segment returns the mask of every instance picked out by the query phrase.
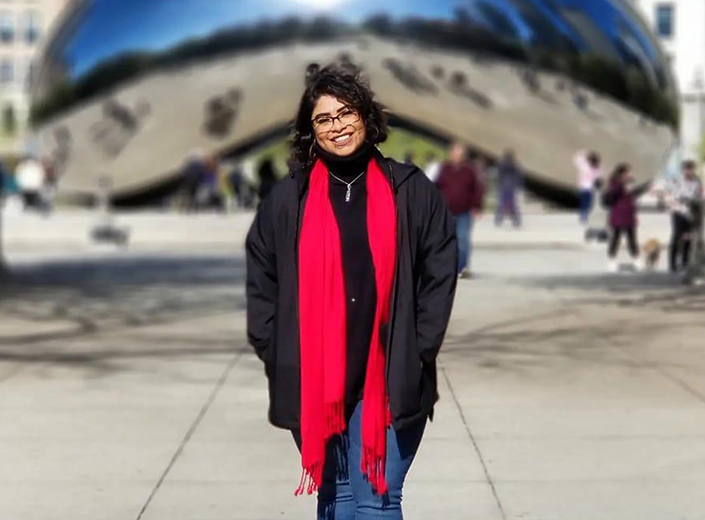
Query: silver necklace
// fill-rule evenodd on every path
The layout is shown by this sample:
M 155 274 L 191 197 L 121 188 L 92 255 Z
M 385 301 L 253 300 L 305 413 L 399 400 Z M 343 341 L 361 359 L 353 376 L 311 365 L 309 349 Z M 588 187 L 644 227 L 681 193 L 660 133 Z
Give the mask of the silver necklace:
M 361 173 L 354 179 L 350 182 L 347 182 L 333 174 L 333 173 L 328 172 L 333 178 L 346 185 L 347 189 L 345 197 L 345 201 L 346 203 L 350 201 L 351 195 L 351 187 L 353 183 L 354 183 L 363 176 L 365 172 L 364 171 Z

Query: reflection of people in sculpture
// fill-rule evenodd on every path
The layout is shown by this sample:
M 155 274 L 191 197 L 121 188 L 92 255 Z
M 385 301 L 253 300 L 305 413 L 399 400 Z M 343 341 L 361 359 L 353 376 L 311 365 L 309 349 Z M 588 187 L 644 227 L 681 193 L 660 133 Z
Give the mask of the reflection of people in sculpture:
M 436 386 L 436 359 L 448 321 L 456 282 L 457 249 L 453 220 L 441 197 L 420 169 L 385 158 L 374 146 L 387 138 L 384 114 L 367 85 L 352 67 L 311 68 L 296 120 L 292 151 L 298 165 L 272 191 L 262 203 L 246 240 L 248 339 L 264 362 L 270 390 L 269 419 L 274 425 L 291 430 L 302 455 L 302 479 L 297 493 L 318 491 L 318 519 L 346 520 L 369 518 L 401 520 L 401 489 L 438 396 Z

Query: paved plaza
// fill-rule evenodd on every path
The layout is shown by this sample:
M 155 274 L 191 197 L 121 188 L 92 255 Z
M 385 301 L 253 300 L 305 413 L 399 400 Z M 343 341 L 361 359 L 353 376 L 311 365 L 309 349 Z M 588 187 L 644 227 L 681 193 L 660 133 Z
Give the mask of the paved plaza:
M 11 275 L 0 282 L 0 520 L 313 520 L 316 499 L 292 496 L 300 475 L 298 453 L 289 433 L 270 427 L 266 418 L 267 397 L 263 367 L 245 341 L 244 257 L 243 240 L 251 215 L 181 217 L 164 214 L 132 214 L 117 220 L 131 232 L 131 244 L 124 249 L 92 244 L 87 239 L 92 217 L 82 212 L 49 217 L 10 216 L 4 220 L 4 253 Z M 575 216 L 563 214 L 528 214 L 524 230 L 496 229 L 486 216 L 478 225 L 474 265 L 478 278 L 460 281 L 450 328 L 438 362 L 441 398 L 405 487 L 406 520 L 705 520 L 705 288 L 685 288 L 664 271 L 639 274 L 607 274 L 604 247 L 583 244 Z M 668 238 L 668 216 L 653 214 L 642 217 L 641 238 Z

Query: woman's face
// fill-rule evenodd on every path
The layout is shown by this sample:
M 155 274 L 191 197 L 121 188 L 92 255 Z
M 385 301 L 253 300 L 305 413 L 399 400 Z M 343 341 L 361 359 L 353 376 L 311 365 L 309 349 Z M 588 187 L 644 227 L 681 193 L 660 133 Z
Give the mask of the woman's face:
M 312 113 L 312 121 L 314 134 L 318 145 L 326 151 L 337 156 L 349 156 L 361 147 L 366 137 L 365 125 L 359 113 L 353 108 L 330 95 L 323 95 L 317 100 Z

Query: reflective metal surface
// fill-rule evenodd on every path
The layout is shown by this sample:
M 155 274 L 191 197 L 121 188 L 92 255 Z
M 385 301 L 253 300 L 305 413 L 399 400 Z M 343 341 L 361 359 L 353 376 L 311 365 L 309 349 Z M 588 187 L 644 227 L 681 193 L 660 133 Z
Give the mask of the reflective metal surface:
M 61 187 L 69 191 L 92 191 L 99 176 L 109 174 L 120 197 L 138 196 L 170 181 L 192 151 L 235 153 L 283 131 L 294 114 L 302 89 L 305 66 L 345 58 L 361 66 L 370 78 L 374 90 L 399 123 L 444 138 L 459 138 L 493 156 L 511 147 L 531 175 L 532 185 L 557 200 L 572 192 L 575 177 L 571 159 L 577 149 L 599 150 L 607 167 L 618 161 L 631 161 L 640 180 L 650 179 L 659 169 L 672 146 L 678 121 L 675 87 L 663 55 L 649 31 L 627 0 L 374 0 L 87 0 L 77 3 L 48 44 L 34 96 L 33 115 L 43 151 L 54 156 L 63 175 Z

